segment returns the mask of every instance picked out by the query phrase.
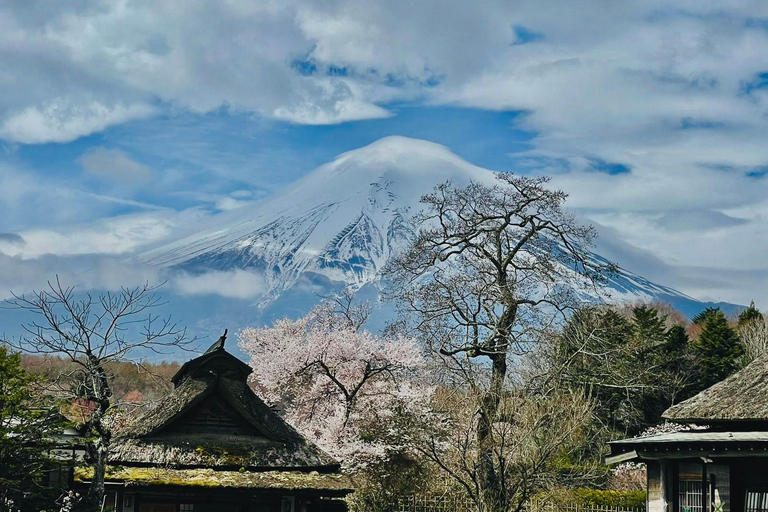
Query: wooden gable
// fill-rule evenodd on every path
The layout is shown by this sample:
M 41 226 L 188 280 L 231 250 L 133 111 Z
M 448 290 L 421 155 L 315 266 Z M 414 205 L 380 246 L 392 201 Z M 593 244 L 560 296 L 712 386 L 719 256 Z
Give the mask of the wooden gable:
M 230 406 L 224 397 L 217 393 L 212 393 L 164 429 L 161 434 L 209 434 L 233 436 L 266 437 L 260 430 Z

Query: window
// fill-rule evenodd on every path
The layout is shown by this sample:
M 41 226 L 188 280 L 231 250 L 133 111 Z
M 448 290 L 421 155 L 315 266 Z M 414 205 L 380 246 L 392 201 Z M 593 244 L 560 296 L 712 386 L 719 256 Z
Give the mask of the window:
M 679 480 L 679 512 L 704 512 L 702 504 L 702 484 L 701 480 Z
M 293 496 L 283 496 L 281 503 L 281 512 L 294 512 L 294 505 L 295 501 Z
M 194 504 L 180 504 L 179 507 L 179 512 L 193 512 L 194 508 Z
M 751 490 L 747 490 L 746 507 L 746 512 L 768 512 L 768 490 L 757 491 Z

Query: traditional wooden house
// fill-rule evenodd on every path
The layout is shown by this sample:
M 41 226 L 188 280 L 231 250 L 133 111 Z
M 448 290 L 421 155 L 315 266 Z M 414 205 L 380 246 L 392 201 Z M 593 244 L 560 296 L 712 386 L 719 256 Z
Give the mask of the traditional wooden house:
M 667 419 L 677 423 L 697 426 L 686 430 L 617 441 L 610 443 L 611 453 L 606 462 L 641 461 L 647 464 L 647 512 L 768 512 L 768 356 L 753 362 L 737 373 L 693 397 L 670 408 L 662 415 Z
M 202 355 L 185 363 L 172 379 L 175 388 L 171 394 L 118 431 L 112 443 L 111 454 L 112 465 L 106 474 L 107 506 L 119 512 L 262 512 L 318 512 L 344 509 L 344 502 L 339 499 L 352 491 L 351 483 L 340 471 L 339 463 L 303 437 L 255 394 L 246 382 L 252 369 L 224 349 L 226 333 Z M 88 483 L 93 469 L 80 468 L 75 471 L 75 482 L 84 488 Z

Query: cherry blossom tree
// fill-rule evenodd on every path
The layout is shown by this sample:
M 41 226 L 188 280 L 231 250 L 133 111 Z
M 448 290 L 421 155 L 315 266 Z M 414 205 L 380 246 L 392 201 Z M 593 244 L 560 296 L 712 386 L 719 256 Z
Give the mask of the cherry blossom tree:
M 345 292 L 343 296 L 327 299 L 305 316 L 297 320 L 283 319 L 276 321 L 272 327 L 247 328 L 238 333 L 241 348 L 250 355 L 253 383 L 268 401 L 283 408 L 285 418 L 316 444 L 345 463 L 346 468 L 353 470 L 381 462 L 394 453 L 407 450 L 409 435 L 406 431 L 427 415 L 432 388 L 419 379 L 426 369 L 426 363 L 414 339 L 398 335 L 390 337 L 375 335 L 362 328 L 370 310 L 367 305 L 353 306 L 351 293 Z

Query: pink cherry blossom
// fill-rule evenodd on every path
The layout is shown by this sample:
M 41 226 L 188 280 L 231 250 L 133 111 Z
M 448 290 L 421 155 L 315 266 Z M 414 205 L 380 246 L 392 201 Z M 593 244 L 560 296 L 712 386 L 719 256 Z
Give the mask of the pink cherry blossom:
M 253 368 L 252 381 L 261 396 L 283 409 L 285 418 L 307 437 L 329 453 L 343 461 L 347 468 L 354 469 L 386 458 L 388 453 L 405 448 L 407 434 L 399 431 L 408 422 L 400 421 L 402 416 L 426 414 L 433 389 L 419 380 L 426 370 L 425 361 L 415 339 L 401 336 L 384 337 L 356 327 L 351 320 L 335 311 L 333 303 L 326 301 L 298 320 L 280 319 L 272 327 L 247 328 L 238 333 L 241 348 L 250 355 L 250 364 Z

